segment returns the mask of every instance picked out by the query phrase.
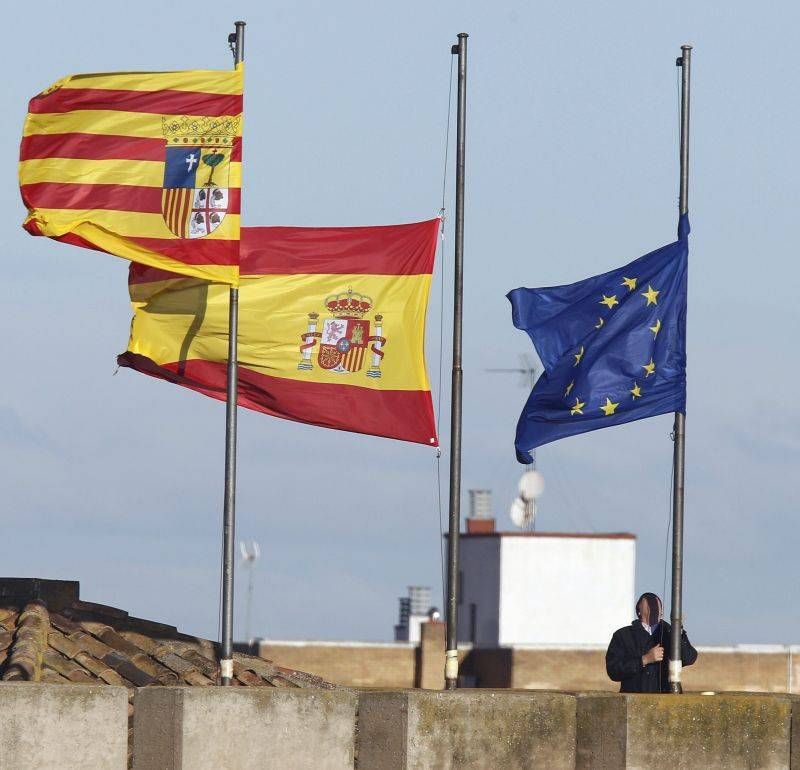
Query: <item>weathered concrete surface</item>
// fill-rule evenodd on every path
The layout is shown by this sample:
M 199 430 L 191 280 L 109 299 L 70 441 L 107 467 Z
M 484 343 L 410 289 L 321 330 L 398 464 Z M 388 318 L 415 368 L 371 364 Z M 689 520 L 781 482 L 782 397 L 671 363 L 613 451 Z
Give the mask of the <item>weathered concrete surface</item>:
M 583 770 L 600 770 L 621 768 L 648 769 L 656 764 L 684 770 L 726 770 L 751 769 L 768 770 L 789 767 L 792 711 L 790 698 L 772 695 L 730 694 L 707 696 L 686 694 L 679 697 L 668 695 L 615 695 L 599 693 L 579 695 L 577 703 L 577 741 L 576 768 Z
M 420 629 L 421 637 L 419 647 L 418 679 L 416 686 L 424 689 L 437 690 L 444 690 L 445 682 L 444 676 L 445 660 L 445 623 L 438 621 L 428 621 L 421 624 Z
M 791 770 L 800 770 L 800 696 L 794 695 L 788 696 L 791 706 L 791 740 L 790 751 L 791 759 L 790 766 Z
M 305 768 L 317 770 L 353 770 L 357 694 L 345 691 L 280 688 L 156 687 L 139 689 L 135 698 L 134 735 L 134 770 L 218 770 L 222 768 L 291 770 Z
M 5 770 L 105 770 L 124 770 L 127 766 L 127 729 L 128 709 L 127 690 L 123 687 L 80 685 L 56 685 L 21 682 L 17 683 L 0 683 L 0 769 Z
M 359 705 L 358 770 L 456 770 L 498 768 L 517 770 L 524 768 L 572 769 L 575 765 L 575 724 L 576 700 L 574 696 L 561 693 L 498 691 L 481 689 L 450 692 L 420 691 L 362 692 Z

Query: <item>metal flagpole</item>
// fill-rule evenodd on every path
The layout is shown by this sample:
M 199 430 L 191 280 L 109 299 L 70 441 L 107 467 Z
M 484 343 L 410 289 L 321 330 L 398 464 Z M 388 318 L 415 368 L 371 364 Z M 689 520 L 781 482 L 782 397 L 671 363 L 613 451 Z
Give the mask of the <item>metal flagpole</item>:
M 454 306 L 451 415 L 450 487 L 448 546 L 447 613 L 445 679 L 447 689 L 455 689 L 457 685 L 458 669 L 457 646 L 457 626 L 461 472 L 462 398 L 462 330 L 463 274 L 464 188 L 466 107 L 466 62 L 468 33 L 458 33 L 458 43 L 451 48 L 451 54 L 458 56 L 456 184 Z
M 222 632 L 220 665 L 221 685 L 230 686 L 233 676 L 233 616 L 234 580 L 235 512 L 236 468 L 238 377 L 238 288 L 232 286 L 229 291 L 229 334 L 226 405 L 225 477 L 224 486 L 222 595 Z M 235 33 L 229 35 L 236 65 L 244 61 L 244 21 L 235 21 Z
M 673 466 L 673 540 L 672 563 L 671 630 L 669 658 L 669 684 L 670 692 L 678 694 L 682 693 L 681 677 L 682 667 L 681 645 L 682 637 L 682 597 L 684 498 L 685 436 L 685 414 L 676 411 L 673 436 L 674 443 Z M 682 68 L 681 77 L 680 174 L 679 210 L 681 216 L 688 213 L 689 120 L 690 110 L 690 68 L 692 45 L 682 45 L 682 55 L 676 60 L 676 65 Z

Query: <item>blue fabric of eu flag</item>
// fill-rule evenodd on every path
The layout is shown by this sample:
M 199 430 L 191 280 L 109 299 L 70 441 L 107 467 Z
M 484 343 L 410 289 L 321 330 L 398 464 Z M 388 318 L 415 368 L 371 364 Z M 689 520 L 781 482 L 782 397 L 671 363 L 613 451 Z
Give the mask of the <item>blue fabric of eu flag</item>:
M 509 292 L 514 326 L 529 334 L 544 368 L 527 401 L 518 422 L 515 443 L 518 461 L 532 463 L 531 451 L 537 447 L 565 437 L 675 411 L 686 413 L 686 344 L 687 274 L 689 221 L 686 215 L 680 216 L 677 240 L 618 269 L 568 285 L 544 288 L 519 288 Z

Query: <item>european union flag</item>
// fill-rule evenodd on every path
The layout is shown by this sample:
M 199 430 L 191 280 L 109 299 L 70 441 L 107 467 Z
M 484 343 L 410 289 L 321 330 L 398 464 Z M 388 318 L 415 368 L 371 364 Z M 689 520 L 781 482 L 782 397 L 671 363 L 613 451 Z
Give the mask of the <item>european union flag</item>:
M 545 370 L 536 383 L 518 421 L 515 444 L 519 462 L 530 463 L 533 448 L 568 436 L 675 411 L 686 412 L 686 348 L 687 273 L 689 224 L 687 215 L 681 215 L 678 228 L 678 240 L 613 271 L 568 285 L 535 289 L 519 288 L 509 292 L 514 326 L 529 333 Z

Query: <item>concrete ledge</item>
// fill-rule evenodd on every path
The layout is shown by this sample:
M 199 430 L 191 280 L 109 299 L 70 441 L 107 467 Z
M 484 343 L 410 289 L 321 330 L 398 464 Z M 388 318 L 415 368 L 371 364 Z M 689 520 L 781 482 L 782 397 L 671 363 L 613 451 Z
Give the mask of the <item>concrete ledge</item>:
M 615 695 L 599 693 L 579 695 L 577 702 L 577 744 L 576 767 L 582 770 L 602 770 L 614 768 L 649 768 L 657 765 L 684 770 L 732 770 L 756 768 L 766 770 L 790 767 L 792 704 L 787 696 L 746 694 L 694 695 Z
M 502 768 L 508 770 L 526 768 L 571 769 L 575 767 L 576 727 L 576 698 L 569 694 L 545 692 L 463 690 L 444 692 L 418 690 L 365 692 L 360 695 L 358 741 L 358 770 L 433 770 Z
M 98 770 L 125 770 L 127 766 L 127 745 L 128 707 L 127 690 L 123 687 L 80 685 L 56 685 L 21 682 L 17 683 L 0 683 L 0 767 L 16 770 L 82 770 L 89 767 Z
M 316 770 L 353 770 L 357 695 L 353 692 L 286 688 L 155 687 L 141 689 L 137 692 L 134 709 L 134 770 L 218 770 L 222 768 L 234 768 L 238 770 L 312 768 Z

